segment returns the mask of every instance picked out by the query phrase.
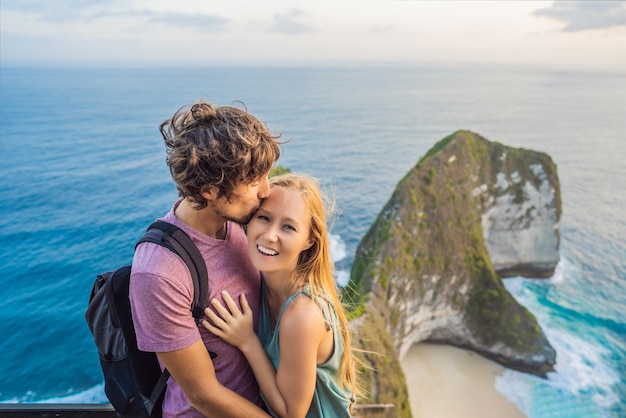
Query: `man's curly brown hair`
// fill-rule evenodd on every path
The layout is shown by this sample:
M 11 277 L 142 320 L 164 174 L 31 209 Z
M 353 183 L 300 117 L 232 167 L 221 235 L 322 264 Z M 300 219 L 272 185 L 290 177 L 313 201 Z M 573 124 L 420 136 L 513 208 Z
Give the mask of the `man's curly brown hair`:
M 215 186 L 218 191 L 217 198 L 224 197 L 230 200 L 235 189 L 240 185 L 254 183 L 267 174 L 280 155 L 278 136 L 272 135 L 263 123 L 243 109 L 231 106 L 215 106 L 206 102 L 199 102 L 190 106 L 179 109 L 172 118 L 165 121 L 159 126 L 165 142 L 169 169 L 174 180 L 180 197 L 189 198 L 198 210 L 207 207 L 207 200 L 201 195 L 208 191 L 210 186 Z

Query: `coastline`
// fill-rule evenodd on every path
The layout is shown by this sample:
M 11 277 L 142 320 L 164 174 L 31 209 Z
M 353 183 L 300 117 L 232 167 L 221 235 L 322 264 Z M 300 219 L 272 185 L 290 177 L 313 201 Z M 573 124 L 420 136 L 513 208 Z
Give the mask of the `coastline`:
M 495 378 L 503 372 L 505 368 L 473 352 L 446 345 L 421 343 L 413 346 L 402 360 L 401 364 L 406 377 L 412 413 L 414 418 L 470 418 L 474 417 L 489 418 L 527 418 L 513 403 L 495 390 Z

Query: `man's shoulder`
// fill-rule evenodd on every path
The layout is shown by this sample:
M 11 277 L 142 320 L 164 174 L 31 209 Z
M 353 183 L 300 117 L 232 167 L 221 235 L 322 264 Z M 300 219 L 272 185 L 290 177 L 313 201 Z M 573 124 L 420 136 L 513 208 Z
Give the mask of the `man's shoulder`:
M 166 248 L 154 243 L 147 242 L 141 244 L 137 247 L 131 268 L 130 287 L 129 285 L 130 295 L 132 302 L 145 308 L 150 306 L 164 310 L 176 311 L 175 307 L 168 305 L 175 300 L 180 300 L 181 305 L 188 306 L 193 298 L 194 291 L 190 273 L 183 261 L 176 255 Z M 156 301 L 160 302 L 153 306 Z
M 158 275 L 169 276 L 171 273 L 178 274 L 182 268 L 186 270 L 184 263 L 180 257 L 165 247 L 155 243 L 149 242 L 145 242 L 138 245 L 134 254 L 131 270 L 131 274 L 145 273 Z

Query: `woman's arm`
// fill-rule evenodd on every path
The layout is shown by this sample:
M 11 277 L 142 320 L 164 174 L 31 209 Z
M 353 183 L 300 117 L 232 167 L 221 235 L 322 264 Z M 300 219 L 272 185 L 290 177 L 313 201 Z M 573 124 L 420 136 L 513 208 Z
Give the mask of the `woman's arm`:
M 244 354 L 250 365 L 262 391 L 273 410 L 281 417 L 289 416 L 285 413 L 287 409 L 285 401 L 276 384 L 276 372 L 273 365 L 267 356 L 258 338 L 253 329 L 253 314 L 243 292 L 240 296 L 241 312 L 227 291 L 222 291 L 222 297 L 228 308 L 224 307 L 217 299 L 212 299 L 211 303 L 217 314 L 209 308 L 205 308 L 205 313 L 211 322 L 203 320 L 202 324 L 211 332 L 237 348 Z
M 280 326 L 280 362 L 277 372 L 273 367 L 252 327 L 252 312 L 243 293 L 240 299 L 242 310 L 241 312 L 228 293 L 224 292 L 222 296 L 227 306 L 228 310 L 216 300 L 212 300 L 212 305 L 219 315 L 209 309 L 205 312 L 213 324 L 205 320 L 203 324 L 207 329 L 231 344 L 239 348 L 246 357 L 269 404 L 276 414 L 281 417 L 303 417 L 310 407 L 316 380 L 317 350 L 326 330 L 323 318 L 318 306 L 309 297 L 300 297 L 293 301 L 283 314 Z
M 294 417 L 304 417 L 309 410 L 315 389 L 318 359 L 318 353 L 321 343 L 325 336 L 329 336 L 332 341 L 332 333 L 327 331 L 325 322 L 320 308 L 312 299 L 306 296 L 302 296 L 297 298 L 287 307 L 282 316 L 280 324 L 280 360 L 276 374 L 277 385 L 287 404 L 287 416 Z

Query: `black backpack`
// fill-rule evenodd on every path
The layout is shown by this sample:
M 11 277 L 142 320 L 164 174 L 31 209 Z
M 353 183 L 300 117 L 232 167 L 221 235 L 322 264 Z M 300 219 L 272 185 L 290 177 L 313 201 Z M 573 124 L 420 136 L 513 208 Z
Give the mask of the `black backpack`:
M 161 371 L 155 353 L 140 351 L 137 347 L 136 336 L 131 314 L 129 298 L 129 285 L 131 266 L 124 266 L 115 270 L 98 275 L 92 290 L 85 316 L 99 352 L 100 361 L 104 377 L 105 394 L 120 417 L 160 417 L 162 413 L 162 404 L 168 379 L 170 375 L 167 370 Z M 135 247 L 143 242 L 151 242 L 164 246 L 179 256 L 189 268 L 194 285 L 194 299 L 191 310 L 196 322 L 201 318 L 208 299 L 208 276 L 205 262 L 196 246 L 184 231 L 169 223 L 158 221 L 151 225 Z M 210 352 L 212 358 L 216 356 Z

